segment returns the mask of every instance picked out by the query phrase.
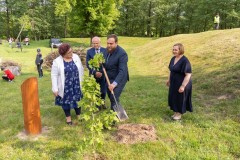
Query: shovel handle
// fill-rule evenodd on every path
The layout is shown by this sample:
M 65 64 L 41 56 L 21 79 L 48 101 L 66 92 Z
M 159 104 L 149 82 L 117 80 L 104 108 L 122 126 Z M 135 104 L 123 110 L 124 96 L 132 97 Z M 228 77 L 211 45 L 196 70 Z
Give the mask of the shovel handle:
M 104 66 L 102 64 L 102 68 L 107 81 L 108 87 L 110 84 L 110 83 L 106 70 Z M 112 94 L 115 94 L 113 93 L 115 92 L 111 91 Z
M 108 87 L 110 84 L 110 83 L 106 70 L 104 66 L 102 64 L 102 68 L 107 81 Z M 113 89 L 111 92 L 112 94 L 117 107 L 118 108 L 119 108 L 118 105 L 118 103 L 114 94 L 114 93 Z

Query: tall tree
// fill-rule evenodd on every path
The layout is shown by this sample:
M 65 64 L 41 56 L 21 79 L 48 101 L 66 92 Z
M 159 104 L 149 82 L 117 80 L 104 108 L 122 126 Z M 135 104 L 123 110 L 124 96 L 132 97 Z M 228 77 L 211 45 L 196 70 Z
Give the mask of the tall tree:
M 68 20 L 69 12 L 70 14 L 73 8 L 76 4 L 76 0 L 59 0 L 57 1 L 56 2 L 55 14 L 59 16 L 63 16 L 64 18 L 64 37 L 67 37 L 67 31 L 69 26 L 68 24 Z
M 74 35 L 83 36 L 88 36 L 92 37 L 96 35 L 100 36 L 105 35 L 111 30 L 114 29 L 115 25 L 115 21 L 118 19 L 119 15 L 118 7 L 121 3 L 121 0 L 104 0 L 106 1 L 100 0 L 78 0 L 75 2 L 77 2 L 75 7 L 71 14 L 71 22 L 72 32 Z
M 220 17 L 220 29 L 226 29 L 240 27 L 240 0 L 154 0 L 70 0 L 0 0 L 0 37 L 7 37 L 11 36 L 16 38 L 21 29 L 21 22 L 19 21 L 24 15 L 29 17 L 30 24 L 31 24 L 29 28 L 24 28 L 22 34 L 23 38 L 27 35 L 36 40 L 52 37 L 70 37 L 89 36 L 91 37 L 96 35 L 101 36 L 111 32 L 117 33 L 118 35 L 133 36 L 145 36 L 145 32 L 149 35 L 154 31 L 156 36 L 168 36 L 181 33 L 192 33 L 205 31 L 213 29 L 213 18 L 216 13 L 219 13 Z

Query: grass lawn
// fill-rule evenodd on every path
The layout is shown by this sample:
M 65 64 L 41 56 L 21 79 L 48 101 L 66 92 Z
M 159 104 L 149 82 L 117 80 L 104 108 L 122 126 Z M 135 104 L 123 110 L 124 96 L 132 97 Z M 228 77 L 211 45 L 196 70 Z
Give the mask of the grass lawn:
M 116 131 L 115 127 L 112 131 L 105 131 L 105 141 L 103 147 L 97 151 L 107 159 L 112 160 L 136 160 L 195 159 L 229 159 L 231 160 L 240 159 L 240 55 L 240 29 L 233 29 L 231 30 L 225 30 L 211 31 L 194 34 L 183 34 L 159 39 L 141 38 L 119 37 L 119 44 L 127 51 L 129 58 L 129 64 L 130 80 L 125 89 L 121 97 L 121 103 L 125 108 L 130 119 L 118 124 L 128 123 L 147 124 L 155 126 L 158 137 L 157 141 L 144 143 L 132 144 L 119 144 L 113 139 L 113 135 Z M 23 46 L 23 53 L 16 48 L 11 49 L 6 42 L 0 45 L 0 59 L 5 60 L 12 60 L 22 65 L 22 75 L 17 77 L 12 84 L 0 79 L 0 122 L 0 159 L 19 159 L 23 160 L 28 159 L 32 160 L 41 159 L 84 159 L 90 150 L 84 148 L 83 141 L 84 133 L 82 129 L 84 124 L 79 122 L 78 125 L 71 127 L 65 124 L 64 114 L 60 107 L 54 105 L 54 97 L 51 90 L 51 84 L 50 73 L 44 70 L 44 78 L 38 79 L 39 87 L 39 98 L 40 102 L 42 126 L 48 127 L 48 133 L 44 134 L 37 139 L 21 140 L 17 136 L 24 128 L 23 114 L 21 94 L 20 88 L 23 81 L 30 77 L 37 77 L 37 72 L 35 64 L 36 48 L 41 48 L 44 58 L 51 50 L 48 46 L 48 40 L 32 42 L 30 46 Z M 184 43 L 185 49 L 185 54 L 191 62 L 193 71 L 193 113 L 186 113 L 181 121 L 173 121 L 170 117 L 172 114 L 167 104 L 168 89 L 165 84 L 169 73 L 168 68 L 169 61 L 172 56 L 172 45 L 178 42 Z M 71 43 L 74 47 L 89 46 L 89 38 L 67 38 L 62 41 Z M 103 47 L 106 43 L 105 36 L 102 40 Z M 73 120 L 77 120 L 72 110 Z

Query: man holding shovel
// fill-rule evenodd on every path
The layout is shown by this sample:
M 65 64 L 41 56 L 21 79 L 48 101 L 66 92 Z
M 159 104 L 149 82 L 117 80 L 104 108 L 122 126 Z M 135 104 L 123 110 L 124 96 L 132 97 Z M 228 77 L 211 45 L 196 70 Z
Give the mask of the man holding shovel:
M 105 62 L 104 66 L 106 70 L 110 83 L 108 86 L 108 90 L 107 93 L 111 103 L 111 109 L 114 110 L 114 108 L 113 108 L 116 104 L 116 102 L 117 101 L 117 103 L 119 103 L 119 98 L 126 84 L 129 79 L 128 67 L 127 64 L 128 60 L 128 56 L 126 52 L 123 48 L 118 45 L 118 38 L 116 35 L 112 34 L 107 37 L 107 53 L 105 58 Z M 114 96 L 115 94 L 116 99 L 115 102 Z M 114 94 L 113 96 L 113 91 L 114 93 Z

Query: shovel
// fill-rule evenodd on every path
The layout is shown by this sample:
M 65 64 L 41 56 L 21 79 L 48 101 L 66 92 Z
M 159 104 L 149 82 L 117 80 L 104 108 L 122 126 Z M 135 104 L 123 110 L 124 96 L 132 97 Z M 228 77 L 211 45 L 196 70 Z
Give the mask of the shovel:
M 111 91 L 112 94 L 114 98 L 115 104 L 113 107 L 114 110 L 117 114 L 117 116 L 120 121 L 124 121 L 124 120 L 128 119 L 128 116 L 125 110 L 124 109 L 117 101 L 113 91 Z M 107 81 L 108 87 L 110 84 L 110 82 L 108 76 L 104 67 L 103 66 L 102 64 L 103 71 Z

